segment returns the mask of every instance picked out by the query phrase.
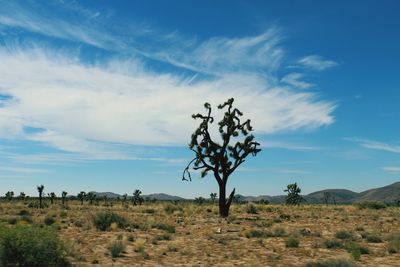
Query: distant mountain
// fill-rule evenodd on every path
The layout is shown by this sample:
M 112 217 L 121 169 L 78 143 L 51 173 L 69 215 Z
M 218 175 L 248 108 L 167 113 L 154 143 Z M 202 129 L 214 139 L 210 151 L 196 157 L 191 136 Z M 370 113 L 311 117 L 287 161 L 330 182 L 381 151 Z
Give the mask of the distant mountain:
M 379 200 L 383 201 L 390 202 L 400 199 L 400 182 L 397 182 L 390 185 L 379 188 L 367 190 L 360 193 L 359 194 L 354 200 L 354 201 L 375 200 Z
M 333 196 L 334 196 L 337 203 L 352 203 L 364 201 L 379 200 L 379 201 L 390 202 L 400 199 L 400 182 L 397 182 L 390 185 L 378 188 L 367 190 L 359 193 L 344 189 L 328 189 L 314 192 L 303 196 L 306 199 L 307 203 L 323 203 L 323 198 L 324 192 L 329 192 Z M 265 200 L 275 204 L 285 202 L 285 195 L 270 196 L 266 195 L 254 196 L 247 196 L 239 195 L 241 201 L 251 202 Z M 154 194 L 142 195 L 143 198 L 147 198 L 166 201 L 187 200 L 187 199 L 177 196 L 170 195 L 163 193 L 156 193 Z M 109 192 L 94 192 L 97 196 L 102 197 L 105 195 L 110 199 L 121 198 L 120 194 Z
M 141 196 L 144 198 L 147 198 L 159 200 L 165 200 L 163 201 L 169 200 L 167 201 L 181 200 L 185 200 L 184 198 L 176 196 L 170 195 L 163 193 L 157 193 L 153 194 L 150 194 Z
M 353 199 L 357 197 L 359 193 L 344 189 L 326 189 L 328 190 L 323 190 L 311 193 L 305 196 L 304 197 L 308 203 L 322 203 L 323 201 L 324 193 L 330 193 L 332 197 L 333 196 L 335 197 L 335 201 L 338 203 L 349 203 L 353 202 Z
M 122 195 L 111 192 L 98 192 L 92 191 L 91 193 L 97 194 L 95 195 L 98 197 L 102 197 L 107 196 L 107 198 L 111 199 L 115 199 L 119 197 L 122 197 L 120 196 Z

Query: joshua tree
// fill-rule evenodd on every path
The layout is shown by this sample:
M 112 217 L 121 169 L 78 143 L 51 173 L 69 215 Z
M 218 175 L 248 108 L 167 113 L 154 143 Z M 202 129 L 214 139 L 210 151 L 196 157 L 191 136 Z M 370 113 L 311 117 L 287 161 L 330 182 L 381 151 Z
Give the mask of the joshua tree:
M 323 199 L 326 205 L 330 204 L 329 203 L 329 200 L 332 196 L 330 192 L 323 192 Z
M 107 204 L 107 195 L 105 195 L 103 197 L 105 207 Z
M 37 189 L 39 193 L 39 208 L 41 209 L 43 208 L 42 203 L 43 193 L 44 189 L 44 185 L 39 185 L 41 186 L 37 186 Z
M 51 204 L 55 203 L 54 202 L 55 197 L 56 199 L 56 194 L 54 192 L 50 192 L 52 193 L 48 194 L 48 196 L 50 199 Z
M 127 200 L 128 195 L 126 193 L 122 195 L 122 205 L 124 206 Z
M 14 192 L 12 191 L 8 191 L 5 195 L 5 196 L 8 201 L 12 201 L 12 200 L 14 196 Z
M 140 195 L 143 193 L 138 189 L 136 189 L 133 193 L 133 197 L 132 202 L 133 200 L 133 205 L 137 205 L 137 204 L 141 205 L 143 201 L 143 199 Z
M 196 199 L 195 197 L 195 201 L 194 199 L 195 203 L 196 203 L 200 205 L 202 205 L 205 201 L 206 200 L 202 197 L 197 197 Z
M 215 198 L 216 200 L 217 193 L 210 193 L 210 197 L 213 204 L 215 203 Z
M 19 194 L 18 198 L 23 201 L 24 199 L 25 201 L 26 195 L 24 192 L 20 192 L 20 196 Z
M 301 191 L 302 190 L 298 187 L 297 183 L 293 183 L 295 184 L 291 184 L 287 185 L 287 189 L 286 189 L 283 191 L 288 193 L 288 194 L 286 198 L 286 204 L 289 205 L 300 205 L 304 200 L 304 198 L 300 195 Z
M 208 172 L 212 172 L 219 186 L 219 210 L 220 216 L 225 217 L 229 216 L 229 209 L 235 194 L 235 188 L 226 200 L 226 187 L 229 176 L 245 161 L 246 157 L 250 154 L 254 156 L 262 150 L 258 148 L 259 144 L 254 141 L 254 136 L 248 133 L 253 130 L 249 120 L 241 121 L 242 112 L 232 106 L 235 99 L 232 98 L 223 104 L 218 106 L 218 109 L 227 109 L 222 120 L 218 124 L 221 136 L 220 143 L 211 137 L 209 126 L 214 122 L 214 117 L 211 116 L 212 109 L 209 103 L 203 104 L 207 111 L 205 115 L 201 114 L 193 114 L 192 118 L 201 120 L 200 125 L 192 135 L 189 147 L 195 154 L 195 158 L 191 160 L 183 172 L 183 180 L 191 180 L 189 169 L 193 162 L 193 170 L 201 170 L 201 177 L 205 177 Z M 240 134 L 245 138 L 242 142 L 237 141 Z
M 83 191 L 81 191 L 77 196 L 77 198 L 81 201 L 81 205 L 83 205 L 83 201 L 84 201 L 86 197 L 86 193 Z
M 66 203 L 66 197 L 68 193 L 66 191 L 62 191 L 62 205 L 65 205 Z
M 89 200 L 89 204 L 92 205 L 94 200 L 96 199 L 96 194 L 93 192 L 89 192 L 87 195 L 87 199 Z

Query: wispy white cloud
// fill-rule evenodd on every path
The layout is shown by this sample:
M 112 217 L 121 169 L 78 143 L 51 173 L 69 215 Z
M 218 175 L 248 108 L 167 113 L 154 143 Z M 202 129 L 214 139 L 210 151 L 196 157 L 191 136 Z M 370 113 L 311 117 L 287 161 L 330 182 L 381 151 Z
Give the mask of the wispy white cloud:
M 8 10 L 14 7 L 13 12 L 0 11 L 0 24 L 9 28 L 19 28 L 45 36 L 68 40 L 112 51 L 116 55 L 108 58 L 97 57 L 88 64 L 77 53 L 70 50 L 37 44 L 27 47 L 13 44 L 0 47 L 0 72 L 2 76 L 0 83 L 0 94 L 8 94 L 12 99 L 2 100 L 0 107 L 0 137 L 40 142 L 69 153 L 79 153 L 85 158 L 91 157 L 115 159 L 142 159 L 120 148 L 118 144 L 161 146 L 186 144 L 196 124 L 190 117 L 191 113 L 203 111 L 202 104 L 207 101 L 214 105 L 221 103 L 229 97 L 235 97 L 237 106 L 251 119 L 258 134 L 265 134 L 309 128 L 316 128 L 334 123 L 333 112 L 336 106 L 332 101 L 321 100 L 317 93 L 295 90 L 300 87 L 305 88 L 309 85 L 301 81 L 299 75 L 281 80 L 276 73 L 283 61 L 284 51 L 279 45 L 282 39 L 280 32 L 275 26 L 258 35 L 238 38 L 216 37 L 201 41 L 194 38 L 184 38 L 175 32 L 168 34 L 158 34 L 155 42 L 152 30 L 135 31 L 131 29 L 121 35 L 116 28 L 111 32 L 102 27 L 101 14 L 96 11 L 80 10 L 80 6 L 74 6 L 82 20 L 75 24 L 51 14 L 41 15 L 13 2 L 7 2 Z M 146 58 L 156 59 L 192 71 L 188 76 L 168 68 L 162 72 L 152 69 Z M 27 126 L 42 130 L 36 133 L 26 132 Z M 127 52 L 136 54 L 134 58 L 126 58 Z M 298 151 L 310 149 L 305 147 L 297 147 Z M 126 37 L 132 30 L 132 36 Z M 138 54 L 145 58 L 136 58 Z
M 290 73 L 282 78 L 281 80 L 282 82 L 301 89 L 306 89 L 311 87 L 315 85 L 301 80 L 304 76 L 304 74 L 298 73 Z
M 297 62 L 299 65 L 310 69 L 321 71 L 334 67 L 338 65 L 338 63 L 334 61 L 325 59 L 323 57 L 316 55 L 310 55 L 305 57 L 304 57 Z
M 261 147 L 268 148 L 278 148 L 290 150 L 305 151 L 314 151 L 321 150 L 321 147 L 316 146 L 312 146 L 297 144 L 287 142 L 275 141 L 267 141 L 263 140 L 260 142 L 261 146 Z
M 395 174 L 400 173 L 400 167 L 388 166 L 384 167 L 382 167 L 382 170 L 386 171 L 386 172 Z
M 15 173 L 25 173 L 29 174 L 36 173 L 46 173 L 49 171 L 45 169 L 29 168 L 22 167 L 8 166 L 0 166 L 0 174 L 1 172 L 5 172 L 10 173 L 8 172 Z
M 389 144 L 372 140 L 357 138 L 344 138 L 344 140 L 345 140 L 358 143 L 360 146 L 365 148 L 384 151 L 395 153 L 400 153 L 400 146 L 398 145 Z

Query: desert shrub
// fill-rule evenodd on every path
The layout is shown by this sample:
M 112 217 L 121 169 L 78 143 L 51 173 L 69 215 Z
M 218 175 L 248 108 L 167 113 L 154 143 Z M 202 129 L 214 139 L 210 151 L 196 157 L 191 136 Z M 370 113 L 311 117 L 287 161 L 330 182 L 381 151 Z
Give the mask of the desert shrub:
M 247 204 L 246 211 L 248 214 L 257 214 L 258 212 L 257 207 L 253 204 L 249 204 L 248 206 Z
M 368 208 L 369 209 L 374 209 L 378 210 L 381 209 L 385 209 L 387 207 L 386 204 L 380 201 L 362 201 L 364 202 L 357 203 L 357 206 L 362 209 Z
M 16 224 L 18 220 L 16 219 L 18 218 L 12 217 L 8 219 L 7 218 L 7 222 L 12 225 Z
M 47 217 L 49 216 L 45 217 L 44 222 L 44 224 L 48 226 L 53 224 L 55 223 L 55 219 L 51 217 Z
M 364 227 L 360 226 L 359 226 L 358 226 L 354 229 L 357 231 L 362 231 L 360 232 L 365 231 Z
M 366 238 L 367 242 L 372 243 L 381 243 L 382 241 L 381 237 L 375 234 L 369 234 L 371 235 L 367 235 Z
M 154 214 L 156 212 L 155 209 L 149 208 L 145 209 L 144 208 L 143 213 L 151 214 Z
M 342 230 L 343 231 L 338 231 L 335 235 L 336 238 L 344 240 L 346 239 L 350 239 L 352 238 L 352 234 L 350 232 Z
M 29 211 L 28 211 L 24 209 L 20 211 L 19 214 L 21 216 L 30 216 L 30 215 Z
M 152 243 L 155 245 L 158 244 L 158 241 L 165 241 L 163 240 L 167 241 L 171 240 L 171 236 L 169 234 L 165 234 L 163 235 L 156 236 L 152 239 Z
M 329 240 L 325 240 L 324 243 L 325 247 L 329 249 L 334 248 L 341 248 L 343 246 L 342 242 L 339 241 L 334 239 L 327 239 Z
M 396 234 L 394 234 L 390 235 L 387 239 L 389 241 L 388 246 L 388 252 L 391 253 L 400 253 L 400 233 Z
M 66 218 L 68 215 L 67 211 L 64 210 L 60 212 L 60 217 L 62 218 Z
M 0 227 L 0 266 L 27 266 L 31 267 L 64 266 L 70 266 L 66 258 L 66 251 L 64 245 L 59 239 L 56 232 L 50 228 L 42 228 L 35 226 L 24 226 L 20 225 L 10 228 L 4 227 Z
M 306 266 L 307 267 L 351 267 L 355 266 L 354 263 L 348 260 L 344 259 L 329 259 L 327 260 L 323 260 L 312 262 L 307 263 Z
M 361 246 L 357 243 L 353 242 L 349 242 L 344 245 L 344 248 L 352 255 L 353 259 L 358 260 L 359 260 L 362 254 L 369 254 L 370 252 L 368 248 L 366 247 Z
M 165 206 L 164 209 L 165 213 L 169 215 L 175 212 L 176 211 L 180 211 L 184 210 L 182 208 L 172 204 L 169 204 Z
M 281 228 L 276 228 L 274 231 L 274 236 L 277 237 L 281 237 L 286 236 L 286 232 L 285 229 Z
M 127 239 L 129 242 L 133 242 L 134 240 L 134 236 L 132 235 L 128 235 Z
M 299 239 L 296 238 L 292 236 L 291 236 L 287 238 L 285 242 L 286 247 L 298 247 L 300 242 Z
M 274 235 L 269 232 L 262 231 L 260 230 L 251 229 L 249 230 L 245 230 L 243 233 L 243 235 L 247 238 L 261 238 L 270 237 Z
M 155 228 L 163 230 L 167 232 L 168 233 L 175 233 L 175 226 L 167 224 L 161 223 L 156 223 L 152 225 L 152 228 Z
M 113 242 L 109 247 L 108 245 L 108 249 L 110 253 L 112 258 L 120 257 L 123 252 L 124 252 L 125 248 L 125 246 L 123 242 L 119 241 L 115 242 Z
M 93 218 L 93 222 L 96 228 L 101 231 L 106 231 L 110 230 L 111 224 L 115 223 L 119 228 L 125 228 L 128 224 L 128 222 L 126 218 L 120 215 L 110 211 L 105 211 L 107 212 L 98 212 Z

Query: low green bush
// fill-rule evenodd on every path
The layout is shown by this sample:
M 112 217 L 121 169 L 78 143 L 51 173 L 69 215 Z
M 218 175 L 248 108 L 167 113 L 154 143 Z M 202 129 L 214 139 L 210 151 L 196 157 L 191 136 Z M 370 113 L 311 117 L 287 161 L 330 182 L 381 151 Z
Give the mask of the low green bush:
M 175 233 L 175 226 L 167 224 L 161 223 L 156 223 L 152 225 L 152 228 L 155 228 L 163 230 L 167 232 L 168 233 Z
M 300 242 L 299 239 L 296 238 L 292 236 L 291 236 L 287 238 L 285 242 L 286 247 L 299 247 Z
M 50 228 L 41 228 L 36 226 L 24 225 L 20 225 L 13 227 L 5 227 L 0 226 L 0 266 L 42 267 L 60 267 L 71 266 L 66 257 L 67 255 L 64 245 L 59 239 L 54 229 Z
M 378 235 L 374 234 L 369 234 L 371 235 L 367 235 L 366 238 L 367 242 L 372 243 L 380 243 L 382 242 L 382 238 Z
M 103 212 L 99 212 L 93 216 L 93 222 L 96 228 L 101 231 L 106 231 L 110 230 L 110 227 L 112 223 L 116 223 L 118 227 L 123 229 L 124 228 L 129 225 L 128 224 L 128 220 L 124 217 L 120 215 L 110 211 L 107 211 Z
M 353 235 L 351 235 L 353 234 L 347 231 L 338 231 L 335 235 L 336 238 L 344 240 L 347 239 L 351 239 Z
M 364 201 L 362 202 L 357 203 L 357 206 L 362 209 L 367 209 L 365 208 L 372 209 L 377 209 L 375 210 L 384 209 L 387 207 L 386 204 L 380 201 Z
M 342 248 L 343 246 L 342 242 L 339 241 L 334 239 L 327 239 L 329 240 L 325 240 L 324 243 L 325 247 L 329 249 L 334 248 Z
M 123 242 L 121 241 L 116 241 L 118 242 L 113 242 L 108 248 L 109 251 L 112 257 L 113 258 L 120 257 L 123 252 L 124 252 L 125 248 L 125 246 Z

